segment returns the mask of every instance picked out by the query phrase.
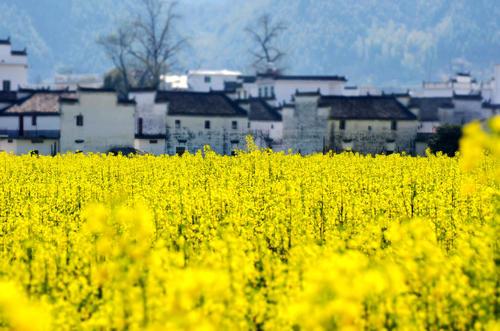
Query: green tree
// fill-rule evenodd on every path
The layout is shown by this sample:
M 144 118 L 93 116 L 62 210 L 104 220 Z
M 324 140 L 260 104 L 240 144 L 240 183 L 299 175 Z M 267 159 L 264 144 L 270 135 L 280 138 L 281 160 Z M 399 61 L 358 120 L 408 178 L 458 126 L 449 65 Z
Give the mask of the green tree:
M 442 152 L 450 156 L 454 156 L 459 149 L 459 142 L 462 136 L 462 127 L 458 126 L 450 125 L 445 125 L 438 128 L 436 133 L 429 141 L 429 147 L 433 153 Z

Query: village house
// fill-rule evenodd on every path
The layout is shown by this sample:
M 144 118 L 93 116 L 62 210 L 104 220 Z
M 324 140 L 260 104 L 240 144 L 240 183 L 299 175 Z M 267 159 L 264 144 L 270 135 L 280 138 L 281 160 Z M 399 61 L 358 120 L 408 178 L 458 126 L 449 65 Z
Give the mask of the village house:
M 3 151 L 16 154 L 26 154 L 30 152 L 43 155 L 54 155 L 59 152 L 60 124 L 60 97 L 71 98 L 75 95 L 65 90 L 55 91 L 42 91 L 32 91 L 29 95 L 22 98 L 15 103 L 0 112 L 0 151 Z M 28 90 L 24 90 L 23 94 L 28 93 Z
M 255 143 L 260 147 L 265 148 L 271 148 L 276 151 L 281 150 L 283 137 L 283 123 L 280 109 L 271 105 L 265 100 L 265 99 L 253 98 L 251 99 L 239 100 L 238 104 L 247 111 L 249 122 L 249 132 L 254 138 Z
M 76 98 L 61 98 L 61 120 L 60 149 L 61 153 L 73 151 L 106 153 L 115 148 L 133 148 L 135 140 L 135 122 L 134 118 L 136 102 L 133 100 L 123 100 L 119 98 L 114 90 L 85 88 L 79 87 Z
M 342 95 L 347 81 L 345 77 L 339 76 L 327 76 L 285 75 L 270 73 L 265 74 L 259 74 L 254 78 L 250 76 L 241 76 L 240 78 L 243 85 L 243 96 L 250 97 L 256 97 L 269 99 L 274 99 L 276 106 L 282 105 L 291 102 L 293 96 L 297 90 L 304 92 L 313 92 L 318 90 L 324 95 Z
M 248 115 L 246 111 L 222 92 L 213 92 L 157 91 L 156 103 L 167 111 L 166 122 L 166 150 L 169 155 L 182 154 L 186 152 L 195 153 L 207 144 L 216 152 L 223 155 L 231 155 L 234 151 L 245 148 L 245 137 L 248 132 Z
M 288 105 L 283 108 L 283 120 L 284 132 L 283 137 L 285 149 L 291 149 L 302 154 L 320 153 L 332 150 L 336 152 L 350 150 L 364 154 L 373 154 L 401 152 L 413 153 L 418 124 L 417 116 L 393 96 L 324 96 L 317 92 L 300 93 L 295 94 L 295 100 L 293 105 Z
M 19 87 L 27 86 L 28 72 L 28 58 L 26 49 L 22 50 L 13 50 L 10 39 L 0 40 L 0 90 L 3 92 L 17 91 Z
M 135 138 L 134 147 L 138 150 L 150 154 L 157 155 L 166 154 L 166 122 L 167 110 L 163 104 L 156 104 L 155 102 L 157 93 L 155 89 L 146 89 L 132 89 L 129 94 L 129 98 L 136 101 L 136 110 L 134 115 L 135 125 Z
M 423 156 L 428 147 L 429 140 L 433 137 L 437 130 L 442 124 L 442 116 L 447 112 L 454 109 L 453 99 L 449 97 L 417 97 L 410 100 L 409 107 L 413 114 L 417 114 L 419 122 L 415 144 L 415 154 Z
M 241 72 L 225 70 L 192 70 L 188 71 L 187 78 L 188 89 L 191 91 L 196 92 L 223 91 L 225 82 L 234 82 L 238 81 L 238 77 L 241 76 Z

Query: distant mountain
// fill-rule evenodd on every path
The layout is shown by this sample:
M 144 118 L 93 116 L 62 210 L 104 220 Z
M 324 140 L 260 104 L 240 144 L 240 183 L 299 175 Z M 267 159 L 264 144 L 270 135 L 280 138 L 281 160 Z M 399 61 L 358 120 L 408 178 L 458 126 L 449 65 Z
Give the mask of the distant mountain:
M 500 62 L 500 7 L 497 0 L 400 0 L 396 1 L 376 0 L 251 0 L 181 0 L 179 10 L 184 17 L 179 29 L 190 41 L 190 46 L 181 57 L 181 69 L 196 68 L 226 68 L 249 71 L 248 41 L 243 31 L 245 26 L 252 22 L 263 12 L 269 12 L 277 18 L 288 21 L 289 29 L 281 41 L 288 53 L 287 66 L 290 73 L 332 74 L 346 75 L 353 84 L 373 83 L 387 85 L 410 84 L 426 79 L 436 79 L 457 69 L 471 71 L 481 79 L 491 76 L 492 65 Z M 31 80 L 35 81 L 47 78 L 57 71 L 101 73 L 110 68 L 110 64 L 95 41 L 100 34 L 110 32 L 116 23 L 130 16 L 134 0 L 0 0 L 0 38 L 10 35 L 18 48 L 28 47 L 32 69 Z

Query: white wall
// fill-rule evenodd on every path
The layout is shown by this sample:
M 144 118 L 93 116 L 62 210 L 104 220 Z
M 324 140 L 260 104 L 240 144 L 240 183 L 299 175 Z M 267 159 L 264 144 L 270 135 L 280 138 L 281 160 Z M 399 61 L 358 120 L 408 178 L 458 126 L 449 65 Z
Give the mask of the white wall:
M 279 121 L 250 121 L 250 131 L 254 133 L 260 133 L 266 136 L 268 136 L 275 141 L 280 142 L 283 138 L 283 122 Z
M 11 45 L 0 45 L 0 90 L 3 90 L 3 81 L 11 81 L 11 90 L 16 91 L 18 88 L 18 86 L 26 86 L 28 77 L 28 69 L 27 58 L 26 56 L 12 55 L 11 52 Z
M 224 91 L 224 82 L 234 82 L 238 81 L 238 77 L 242 74 L 238 72 L 220 71 L 222 72 L 212 71 L 202 71 L 198 72 L 188 72 L 188 86 L 190 90 L 198 92 L 209 92 L 210 90 L 217 91 Z M 210 79 L 210 82 L 206 82 L 205 79 L 206 77 Z
M 24 116 L 24 131 L 58 131 L 60 128 L 60 115 L 49 116 L 43 115 L 45 116 L 37 116 L 36 122 L 36 126 L 32 126 L 32 115 Z
M 242 117 L 188 116 L 173 116 L 167 115 L 167 127 L 168 131 L 167 138 L 167 153 L 174 154 L 177 147 L 186 147 L 189 152 L 194 153 L 208 144 L 215 151 L 220 154 L 230 154 L 231 150 L 235 148 L 244 148 L 246 144 L 245 137 L 248 133 L 248 117 Z M 181 120 L 181 126 L 178 130 L 175 125 L 176 120 Z M 210 129 L 205 129 L 205 121 L 210 121 Z M 232 122 L 237 121 L 237 129 L 232 129 Z M 231 140 L 237 140 L 238 144 L 232 147 Z M 187 143 L 180 143 L 179 140 L 187 140 Z
M 265 92 L 266 86 L 268 91 L 268 97 L 271 97 L 271 92 L 273 89 L 277 104 L 290 103 L 297 90 L 301 92 L 314 92 L 320 90 L 322 95 L 342 95 L 344 90 L 345 82 L 334 80 L 329 81 L 321 80 L 283 80 L 277 79 L 277 80 L 270 78 L 264 77 L 258 79 L 256 86 L 252 92 L 252 96 L 258 96 L 265 97 Z M 261 95 L 259 95 L 259 90 L 260 88 Z
M 58 147 L 58 141 L 54 139 L 46 139 L 42 140 L 32 139 L 12 139 L 0 138 L 0 152 L 4 152 L 11 153 L 18 155 L 28 154 L 29 153 L 36 150 L 41 155 L 52 155 L 57 153 Z
M 156 155 L 161 155 L 166 153 L 166 144 L 165 139 L 135 139 L 134 146 L 134 148 L 138 150 L 149 154 Z
M 137 104 L 134 118 L 135 124 L 135 134 L 139 134 L 138 122 L 141 117 L 143 120 L 143 134 L 152 134 L 154 135 L 166 133 L 166 112 L 167 110 L 165 106 L 160 104 L 156 105 L 155 103 L 156 91 L 148 91 L 146 92 L 131 92 L 130 97 L 136 100 Z
M 19 117 L 17 116 L 0 116 L 0 131 L 4 131 L 7 130 L 11 131 L 15 130 L 16 132 L 19 128 Z
M 79 97 L 79 103 L 75 104 L 62 104 L 61 111 L 61 153 L 78 150 L 86 152 L 97 152 L 104 153 L 115 147 L 134 147 L 135 131 L 134 119 L 135 105 L 125 105 L 117 104 L 117 97 L 114 93 L 92 92 L 80 92 Z M 76 118 L 80 113 L 84 118 L 83 126 L 76 126 Z M 76 140 L 83 140 L 83 143 L 76 143 Z

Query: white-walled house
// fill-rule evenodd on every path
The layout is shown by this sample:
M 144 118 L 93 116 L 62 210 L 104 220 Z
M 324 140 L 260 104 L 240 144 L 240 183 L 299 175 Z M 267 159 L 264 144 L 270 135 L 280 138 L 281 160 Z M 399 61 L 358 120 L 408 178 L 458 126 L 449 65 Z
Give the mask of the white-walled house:
M 241 72 L 226 70 L 192 70 L 188 71 L 187 78 L 188 87 L 190 91 L 197 92 L 223 91 L 225 82 L 233 82 L 237 81 L 239 76 L 241 76 Z
M 400 152 L 414 153 L 414 142 L 416 137 L 418 122 L 416 116 L 393 96 L 323 96 L 318 93 L 296 93 L 294 105 L 288 105 L 283 108 L 283 138 L 285 150 L 291 149 L 302 154 L 320 153 L 332 150 L 338 152 L 350 150 L 365 154 L 372 154 Z
M 234 151 L 245 147 L 245 137 L 248 132 L 248 115 L 245 110 L 223 93 L 219 92 L 204 92 L 158 91 L 156 99 L 156 106 L 167 111 L 166 122 L 166 150 L 169 155 L 180 154 L 186 152 L 195 153 L 207 145 L 218 154 L 231 155 Z
M 26 49 L 22 50 L 13 50 L 10 39 L 0 40 L 0 91 L 5 92 L 16 91 L 21 86 L 26 86 L 28 81 L 28 58 Z
M 253 98 L 251 99 L 239 100 L 238 104 L 247 111 L 249 122 L 249 132 L 254 138 L 255 143 L 259 146 L 265 148 L 271 148 L 276 151 L 281 150 L 283 135 L 283 123 L 280 109 L 269 104 L 265 99 Z
M 156 94 L 156 89 L 132 89 L 129 94 L 129 98 L 135 100 L 136 104 L 136 110 L 134 115 L 135 125 L 135 138 L 134 147 L 138 150 L 150 154 L 157 155 L 166 154 L 166 121 L 167 109 L 160 104 L 155 104 Z
M 340 76 L 320 76 L 298 75 L 284 75 L 269 73 L 271 74 L 259 74 L 255 77 L 249 76 L 241 76 L 240 78 L 243 85 L 243 94 L 249 98 L 256 97 L 268 99 L 271 98 L 275 100 L 276 107 L 291 102 L 293 97 L 297 91 L 304 92 L 314 92 L 318 91 L 323 95 L 343 95 L 347 78 Z
M 60 126 L 60 97 L 71 98 L 75 95 L 64 91 L 38 91 L 21 99 L 15 104 L 7 108 L 0 112 L 0 150 L 3 151 L 16 154 L 25 154 L 32 152 L 43 155 L 55 155 L 59 150 Z
M 134 146 L 135 134 L 135 122 L 134 118 L 136 102 L 132 100 L 122 100 L 118 98 L 115 90 L 84 88 L 79 87 L 76 98 L 61 98 L 61 126 L 60 149 L 61 153 L 75 151 L 105 153 L 109 152 L 112 148 L 130 148 Z

